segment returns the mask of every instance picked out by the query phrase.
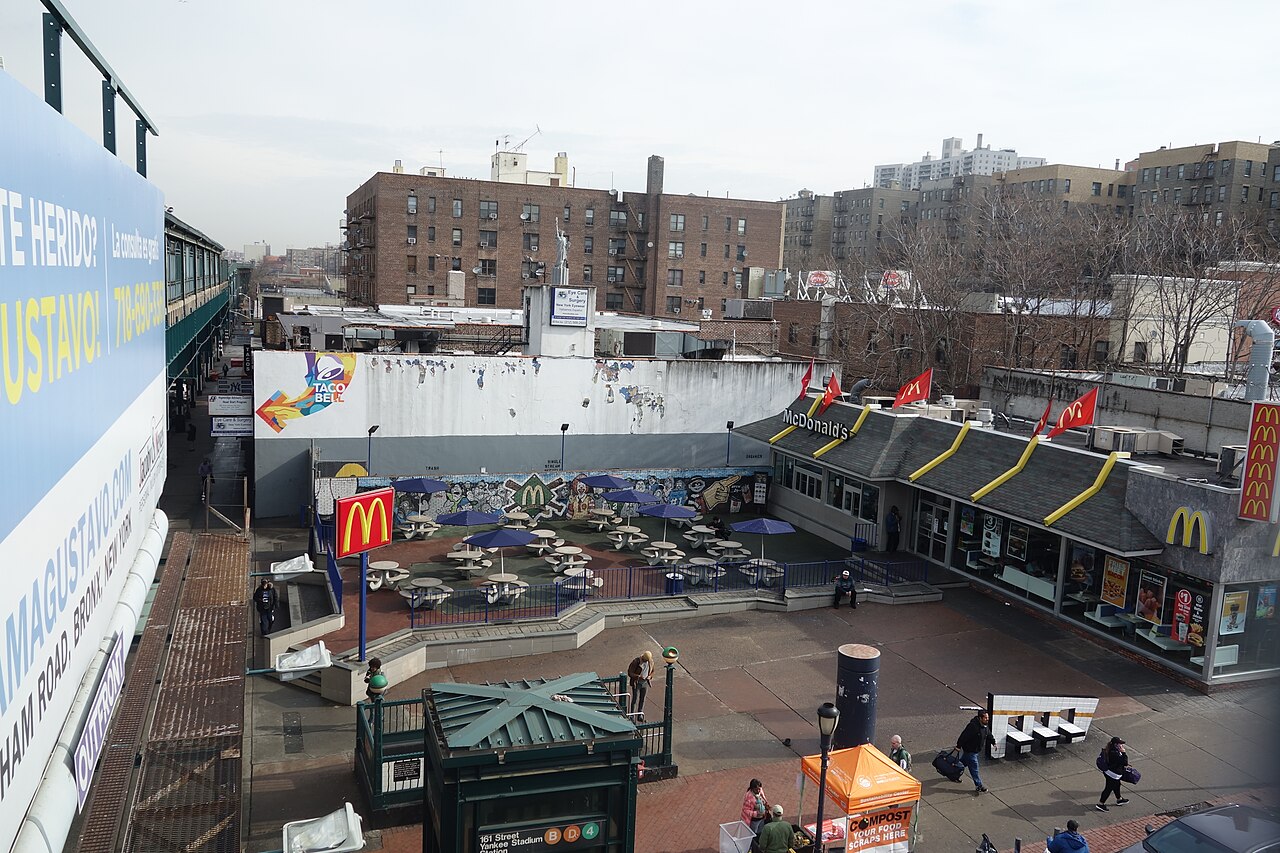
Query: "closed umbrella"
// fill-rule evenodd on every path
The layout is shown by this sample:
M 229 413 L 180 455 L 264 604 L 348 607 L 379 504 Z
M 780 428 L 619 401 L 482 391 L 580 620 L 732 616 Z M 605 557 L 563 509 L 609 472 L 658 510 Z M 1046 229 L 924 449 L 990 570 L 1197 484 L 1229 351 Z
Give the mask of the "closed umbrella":
M 647 506 L 639 510 L 640 514 L 653 517 L 659 517 L 664 520 L 663 535 L 662 539 L 666 541 L 667 525 L 667 518 L 692 518 L 698 513 L 690 507 L 675 504 L 661 503 L 651 506 Z
M 537 538 L 531 532 L 523 530 L 514 530 L 502 528 L 476 534 L 466 537 L 463 541 L 481 549 L 502 549 L 506 547 L 525 545 Z M 504 556 L 500 550 L 500 571 L 505 572 Z
M 769 518 L 756 518 L 735 523 L 730 526 L 731 530 L 738 533 L 761 534 L 761 559 L 765 558 L 764 536 L 769 535 L 795 533 L 795 528 L 787 522 Z

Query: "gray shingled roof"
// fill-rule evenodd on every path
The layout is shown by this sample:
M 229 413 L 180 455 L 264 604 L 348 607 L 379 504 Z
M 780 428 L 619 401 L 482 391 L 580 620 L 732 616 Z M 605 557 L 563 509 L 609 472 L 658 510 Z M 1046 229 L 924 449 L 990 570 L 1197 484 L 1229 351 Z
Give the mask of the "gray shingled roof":
M 859 433 L 825 454 L 819 461 L 871 480 L 907 480 L 907 476 L 951 447 L 961 425 L 925 417 L 901 417 L 873 409 Z M 1022 472 L 981 499 L 977 504 L 996 512 L 1042 523 L 1043 518 L 1091 486 L 1106 460 L 1104 456 L 1041 443 Z M 1103 489 L 1049 528 L 1069 537 L 1090 541 L 1122 554 L 1158 551 L 1164 546 L 1124 505 L 1130 464 L 1122 462 L 1115 465 Z M 981 429 L 971 430 L 956 454 L 914 482 L 916 486 L 968 502 L 975 491 L 1015 465 L 1028 444 L 1025 438 Z M 789 453 L 806 457 L 832 440 L 799 427 L 774 446 Z M 784 428 L 780 414 L 739 428 L 735 432 L 765 441 Z M 827 410 L 820 419 L 853 426 L 862 408 L 836 404 Z M 793 405 L 791 410 L 805 415 L 812 403 L 806 399 Z

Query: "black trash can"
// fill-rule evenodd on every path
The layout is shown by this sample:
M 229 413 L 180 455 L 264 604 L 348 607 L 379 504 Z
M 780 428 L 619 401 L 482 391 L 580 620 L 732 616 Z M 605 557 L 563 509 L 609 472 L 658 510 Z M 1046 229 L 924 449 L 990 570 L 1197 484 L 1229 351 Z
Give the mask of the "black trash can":
M 683 593 L 684 579 L 684 575 L 676 572 L 666 574 L 666 580 L 665 587 L 667 595 L 679 595 Z
M 862 553 L 867 551 L 868 547 L 868 543 L 866 539 L 862 537 L 851 537 L 851 553 Z

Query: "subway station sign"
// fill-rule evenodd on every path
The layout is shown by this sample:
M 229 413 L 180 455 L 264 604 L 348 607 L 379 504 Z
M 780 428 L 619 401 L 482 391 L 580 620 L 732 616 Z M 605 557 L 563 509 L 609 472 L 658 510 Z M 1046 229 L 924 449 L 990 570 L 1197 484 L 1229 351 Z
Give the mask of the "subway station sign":
M 549 853 L 553 851 L 585 849 L 604 845 L 604 817 L 576 820 L 569 820 L 551 824 L 513 829 L 482 828 L 478 833 L 477 853 Z

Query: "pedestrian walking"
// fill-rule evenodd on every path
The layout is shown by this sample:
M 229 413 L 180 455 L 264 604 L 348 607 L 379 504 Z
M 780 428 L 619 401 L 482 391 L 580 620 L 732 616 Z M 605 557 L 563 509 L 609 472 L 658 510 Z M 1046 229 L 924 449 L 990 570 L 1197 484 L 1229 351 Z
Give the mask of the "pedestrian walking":
M 857 609 L 857 594 L 850 571 L 845 570 L 835 579 L 835 591 L 833 605 L 834 608 L 839 609 L 842 598 L 847 595 L 850 601 L 850 605 L 852 609 Z
M 1087 841 L 1078 831 L 1079 825 L 1076 820 L 1072 819 L 1067 821 L 1065 833 L 1061 831 L 1046 839 L 1048 853 L 1090 853 Z
M 273 628 L 275 613 L 278 606 L 278 594 L 270 580 L 263 578 L 254 594 L 254 600 L 260 623 L 260 634 L 265 637 Z
M 1130 800 L 1122 796 L 1121 789 L 1122 777 L 1129 762 L 1126 751 L 1125 741 L 1117 736 L 1113 736 L 1099 757 L 1099 768 L 1105 763 L 1105 767 L 1102 771 L 1105 778 L 1105 785 L 1095 809 L 1104 812 L 1110 810 L 1106 804 L 1108 798 L 1114 793 L 1116 805 L 1126 805 Z
M 189 452 L 194 452 L 196 444 L 197 430 L 193 420 L 187 424 L 186 434 Z
M 892 505 L 886 517 L 885 521 L 887 540 L 887 552 L 897 552 L 899 543 L 901 524 L 901 516 L 897 505 Z
M 891 749 L 889 753 L 889 758 L 897 764 L 905 771 L 910 771 L 912 764 L 912 757 L 909 751 L 904 748 L 901 736 L 896 734 L 892 736 L 890 743 Z
M 979 754 L 995 743 L 989 729 L 989 713 L 985 710 L 980 710 L 969 722 L 957 740 L 956 747 L 961 753 L 960 759 L 962 764 L 967 767 L 975 785 L 975 796 L 988 791 L 981 778 L 979 768 Z
M 629 712 L 637 717 L 639 721 L 644 722 L 644 704 L 653 673 L 653 654 L 649 651 L 645 651 L 632 660 L 628 667 L 627 672 L 630 693 Z
M 389 683 L 387 678 L 382 672 L 382 661 L 377 656 L 369 659 L 364 680 L 366 684 L 366 696 L 369 701 L 381 701 Z
M 753 778 L 750 782 L 742 803 L 741 816 L 742 821 L 750 827 L 753 833 L 758 835 L 762 824 L 769 810 L 769 805 L 760 780 Z
M 758 839 L 758 845 L 760 853 L 787 853 L 791 848 L 794 841 L 794 831 L 790 823 L 783 819 L 784 813 L 783 807 L 777 803 L 770 807 L 771 820 L 761 829 Z
M 202 486 L 201 498 L 202 502 L 206 501 L 209 495 L 209 491 L 214 482 L 213 471 L 210 460 L 206 457 L 201 463 L 198 469 L 198 473 L 201 480 L 201 488 Z

